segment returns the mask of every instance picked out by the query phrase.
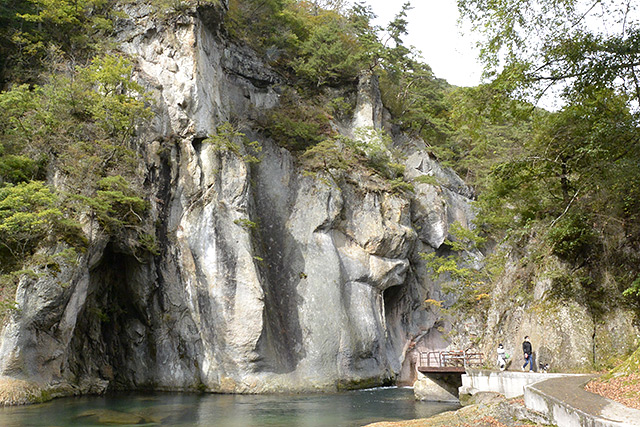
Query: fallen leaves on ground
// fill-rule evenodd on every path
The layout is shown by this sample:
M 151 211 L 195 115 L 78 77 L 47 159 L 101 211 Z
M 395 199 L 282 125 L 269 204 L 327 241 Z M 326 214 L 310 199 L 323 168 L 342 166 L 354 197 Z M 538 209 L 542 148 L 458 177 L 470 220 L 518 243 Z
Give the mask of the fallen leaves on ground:
M 632 373 L 634 374 L 625 375 L 604 380 L 595 380 L 586 385 L 586 390 L 600 395 L 635 409 L 640 409 L 640 373 Z

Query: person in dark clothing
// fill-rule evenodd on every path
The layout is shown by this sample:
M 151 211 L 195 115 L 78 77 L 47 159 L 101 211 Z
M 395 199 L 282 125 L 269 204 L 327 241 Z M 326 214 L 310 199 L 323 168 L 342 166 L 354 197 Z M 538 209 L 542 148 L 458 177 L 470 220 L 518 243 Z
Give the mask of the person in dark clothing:
M 522 345 L 523 352 L 524 354 L 525 362 L 522 368 L 522 372 L 526 370 L 527 365 L 529 365 L 529 372 L 533 372 L 532 350 L 532 346 L 529 340 L 529 336 L 525 336 Z

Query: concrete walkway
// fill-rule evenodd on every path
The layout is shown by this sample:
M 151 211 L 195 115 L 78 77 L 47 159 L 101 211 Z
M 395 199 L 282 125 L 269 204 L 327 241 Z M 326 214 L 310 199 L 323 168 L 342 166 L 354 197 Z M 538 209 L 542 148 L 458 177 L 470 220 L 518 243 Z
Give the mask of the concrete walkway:
M 561 378 L 551 378 L 526 386 L 524 395 L 526 407 L 539 412 L 550 418 L 554 423 L 560 427 L 640 427 L 640 410 L 633 409 L 596 394 L 585 391 L 584 386 L 594 377 L 587 375 L 569 376 Z
M 474 394 L 475 391 L 483 391 L 496 392 L 501 394 L 508 398 L 524 395 L 525 386 L 539 382 L 551 378 L 564 378 L 568 376 L 575 376 L 575 374 L 541 373 L 534 373 L 515 371 L 497 371 L 482 369 L 467 369 L 467 373 L 462 376 L 462 386 L 459 390 L 459 394 Z

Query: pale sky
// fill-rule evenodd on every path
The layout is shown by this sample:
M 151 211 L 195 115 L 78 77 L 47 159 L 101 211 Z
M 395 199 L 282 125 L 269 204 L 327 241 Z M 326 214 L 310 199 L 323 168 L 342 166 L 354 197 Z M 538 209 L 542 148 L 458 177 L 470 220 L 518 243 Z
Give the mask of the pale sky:
M 463 36 L 457 24 L 458 14 L 456 0 L 412 0 L 410 5 L 414 8 L 408 12 L 408 34 L 404 39 L 405 45 L 414 46 L 421 52 L 425 63 L 429 64 L 437 77 L 443 78 L 453 85 L 462 86 L 474 86 L 479 84 L 482 71 L 482 67 L 477 60 L 478 53 L 474 45 L 474 40 L 468 30 Z M 400 10 L 405 1 L 375 0 L 365 0 L 365 4 L 370 4 L 374 12 L 379 18 L 374 22 L 378 25 L 386 26 Z

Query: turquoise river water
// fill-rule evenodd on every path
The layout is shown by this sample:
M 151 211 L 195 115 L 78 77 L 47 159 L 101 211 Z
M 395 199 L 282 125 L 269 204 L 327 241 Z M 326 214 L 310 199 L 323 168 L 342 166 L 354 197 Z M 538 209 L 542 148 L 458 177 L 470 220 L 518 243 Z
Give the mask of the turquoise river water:
M 373 389 L 330 394 L 296 395 L 235 395 L 159 393 L 149 394 L 122 394 L 99 397 L 87 397 L 59 399 L 43 404 L 29 406 L 0 408 L 0 427 L 70 426 L 96 426 L 115 425 L 246 427 L 344 427 L 359 426 L 379 421 L 390 421 L 429 417 L 438 413 L 459 408 L 457 404 L 415 402 L 411 388 L 378 388 Z

